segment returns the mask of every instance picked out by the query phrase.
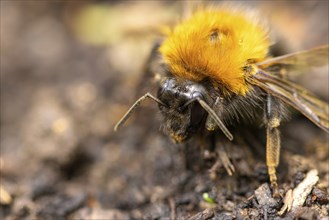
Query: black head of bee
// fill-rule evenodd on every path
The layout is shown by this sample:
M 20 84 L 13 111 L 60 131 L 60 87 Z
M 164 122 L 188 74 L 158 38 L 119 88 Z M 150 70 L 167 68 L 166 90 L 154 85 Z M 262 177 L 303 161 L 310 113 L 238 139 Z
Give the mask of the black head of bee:
M 191 81 L 170 77 L 163 80 L 160 84 L 157 97 L 155 97 L 149 93 L 147 93 L 136 101 L 116 125 L 113 130 L 117 131 L 130 116 L 133 111 L 145 100 L 148 98 L 158 103 L 160 111 L 163 117 L 163 123 L 165 131 L 167 132 L 176 143 L 182 142 L 188 139 L 200 129 L 204 128 L 204 122 L 206 122 L 206 126 L 208 130 L 215 130 L 213 129 L 218 128 L 224 133 L 228 139 L 232 140 L 233 137 L 215 111 L 210 107 L 215 103 L 213 97 L 210 97 L 211 92 L 207 90 L 207 85 L 203 83 L 198 83 Z
M 205 120 L 207 113 L 197 101 L 198 99 L 203 100 L 207 99 L 206 94 L 206 90 L 202 84 L 200 84 L 186 80 L 182 80 L 174 78 L 166 78 L 161 84 L 157 94 L 157 98 L 166 105 L 159 104 L 160 111 L 162 115 L 163 119 L 163 125 L 165 130 L 176 143 L 184 141 L 190 137 L 198 131 L 202 125 Z

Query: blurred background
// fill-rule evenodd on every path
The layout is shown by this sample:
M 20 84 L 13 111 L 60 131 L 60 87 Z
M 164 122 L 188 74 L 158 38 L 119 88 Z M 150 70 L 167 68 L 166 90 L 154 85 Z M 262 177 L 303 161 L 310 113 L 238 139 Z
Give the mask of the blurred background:
M 199 202 L 209 180 L 206 172 L 189 186 L 179 148 L 161 133 L 156 107 L 149 107 L 145 120 L 139 123 L 131 119 L 119 133 L 112 132 L 114 125 L 136 99 L 143 76 L 143 69 L 154 43 L 161 38 L 160 28 L 177 23 L 188 10 L 190 2 L 142 1 L 11 1 L 2 0 L 1 5 L 0 49 L 1 55 L 1 150 L 0 161 L 1 183 L 0 218 L 5 217 L 9 219 L 57 217 L 96 219 L 104 218 L 109 219 L 173 217 L 172 206 L 177 207 L 177 216 L 189 216 L 203 209 Z M 273 37 L 277 43 L 276 50 L 285 53 L 306 49 L 329 43 L 328 1 L 302 1 L 297 4 L 293 1 L 250 1 L 246 3 L 234 1 L 235 4 L 245 4 L 249 7 L 257 9 L 271 25 Z M 328 102 L 328 66 L 299 78 L 298 81 Z M 328 162 L 328 148 L 319 147 L 320 151 L 310 151 Z M 312 127 L 309 134 L 302 138 L 307 144 L 321 131 Z M 170 191 L 183 184 L 186 188 L 175 191 Z M 328 178 L 328 171 L 324 170 L 322 178 Z M 249 194 L 241 193 L 241 202 Z M 304 126 L 309 122 L 298 122 Z M 263 167 L 265 161 L 259 161 Z

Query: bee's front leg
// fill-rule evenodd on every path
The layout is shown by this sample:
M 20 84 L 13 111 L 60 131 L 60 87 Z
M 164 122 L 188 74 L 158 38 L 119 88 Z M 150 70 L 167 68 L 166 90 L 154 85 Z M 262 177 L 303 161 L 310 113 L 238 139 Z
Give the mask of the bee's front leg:
M 231 142 L 224 137 L 220 138 L 216 137 L 216 133 L 212 133 L 211 137 L 210 135 L 211 141 L 211 148 L 213 152 L 214 150 L 214 154 L 216 161 L 210 169 L 210 177 L 214 179 L 216 177 L 216 173 L 218 170 L 219 166 L 223 166 L 229 175 L 232 176 L 235 171 L 235 168 L 231 161 L 227 151 L 226 152 L 226 147 L 230 147 Z
M 276 169 L 279 164 L 280 150 L 280 135 L 279 126 L 281 121 L 282 115 L 282 104 L 276 99 L 272 96 L 268 94 L 267 97 L 265 117 L 266 119 L 266 129 L 267 134 L 266 147 L 266 162 L 272 190 L 273 190 L 273 196 L 277 197 L 280 196 L 278 188 L 277 178 L 276 173 Z

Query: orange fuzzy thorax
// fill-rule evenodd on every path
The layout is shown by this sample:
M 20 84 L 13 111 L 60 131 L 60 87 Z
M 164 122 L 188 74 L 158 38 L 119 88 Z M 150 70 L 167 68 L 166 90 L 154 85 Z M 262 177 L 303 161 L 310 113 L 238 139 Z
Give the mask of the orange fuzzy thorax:
M 210 79 L 214 85 L 223 85 L 227 90 L 239 95 L 245 95 L 248 91 L 248 86 L 245 81 L 245 71 L 242 69 L 247 65 L 256 62 L 260 62 L 266 58 L 271 42 L 269 38 L 267 29 L 262 25 L 253 17 L 240 10 L 214 9 L 215 10 L 202 11 L 196 12 L 192 17 L 176 26 L 168 35 L 162 44 L 159 50 L 174 76 L 198 82 L 206 78 Z

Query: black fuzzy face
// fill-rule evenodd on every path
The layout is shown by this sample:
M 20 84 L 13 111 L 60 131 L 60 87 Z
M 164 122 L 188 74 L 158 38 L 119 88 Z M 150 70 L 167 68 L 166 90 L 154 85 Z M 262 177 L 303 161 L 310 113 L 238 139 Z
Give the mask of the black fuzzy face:
M 193 82 L 185 80 L 179 80 L 175 78 L 167 78 L 161 85 L 158 94 L 158 98 L 167 106 L 159 105 L 160 111 L 163 117 L 164 129 L 176 143 L 182 142 L 188 139 L 200 129 L 203 125 L 204 120 L 207 114 L 197 102 L 195 102 L 196 98 L 204 99 L 204 95 L 207 93 L 203 85 Z

